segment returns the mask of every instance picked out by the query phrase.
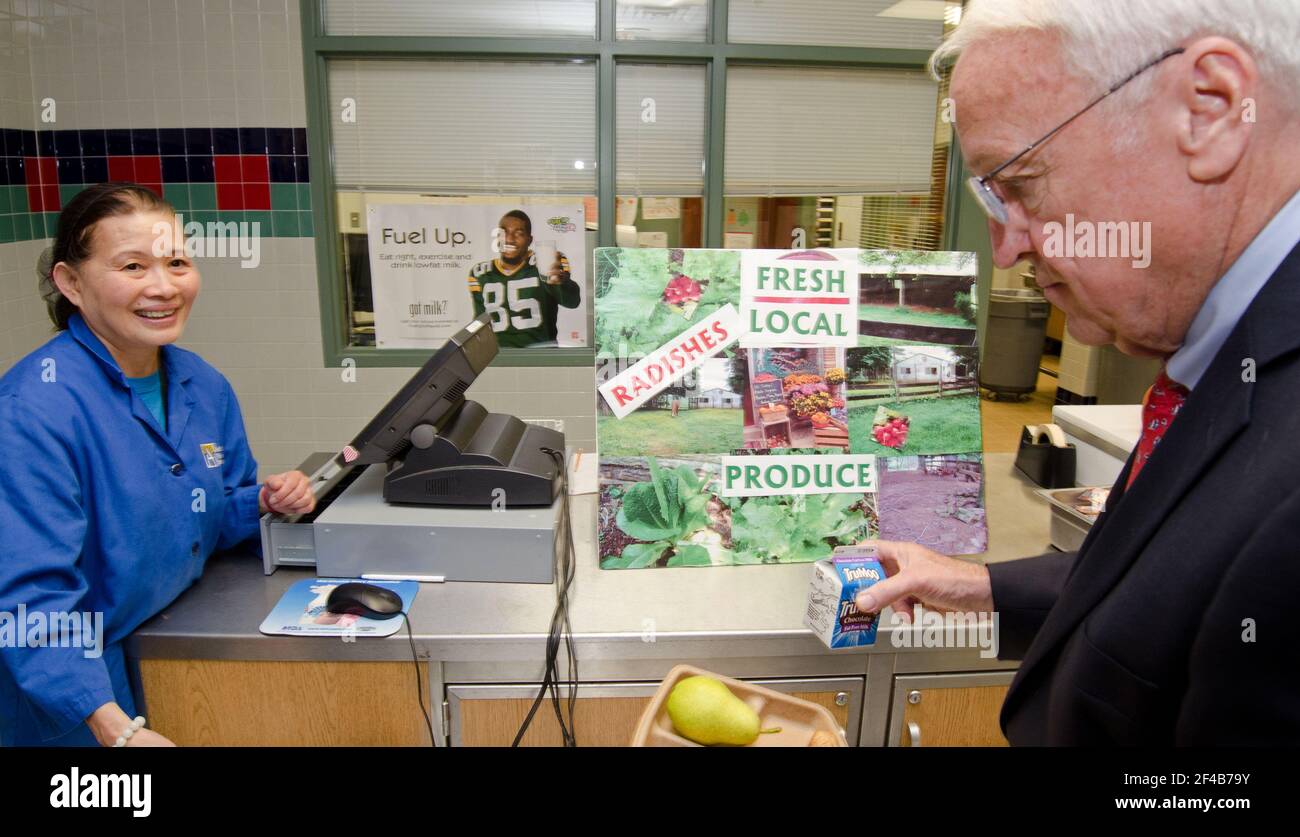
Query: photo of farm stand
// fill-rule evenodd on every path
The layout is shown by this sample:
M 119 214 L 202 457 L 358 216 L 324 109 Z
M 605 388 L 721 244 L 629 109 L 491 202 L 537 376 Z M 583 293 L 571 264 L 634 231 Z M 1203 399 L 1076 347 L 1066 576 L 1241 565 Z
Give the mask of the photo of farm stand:
M 976 262 L 974 253 L 863 250 L 859 256 L 859 346 L 927 344 L 975 346 L 977 333 L 974 288 L 976 277 Z
M 848 424 L 852 452 L 892 456 L 949 453 L 982 449 L 981 419 L 977 381 L 977 349 L 939 346 L 896 346 L 850 349 L 846 353 Z
M 982 491 L 982 458 L 979 453 L 958 455 L 893 457 L 879 459 L 879 492 L 880 539 L 914 542 L 946 555 L 967 555 L 987 551 L 988 535 Z
M 845 349 L 833 347 L 790 347 L 740 350 L 732 361 L 732 381 L 744 395 L 744 447 L 753 450 L 796 448 L 801 449 L 820 448 L 848 452 L 849 435 L 844 386 Z
M 603 397 L 597 393 L 597 447 L 601 456 L 667 456 L 726 452 L 743 446 L 743 420 L 742 395 L 733 388 L 729 351 L 708 360 L 700 367 L 674 380 L 670 386 L 622 419 L 615 417 Z M 597 387 L 603 383 L 598 373 Z

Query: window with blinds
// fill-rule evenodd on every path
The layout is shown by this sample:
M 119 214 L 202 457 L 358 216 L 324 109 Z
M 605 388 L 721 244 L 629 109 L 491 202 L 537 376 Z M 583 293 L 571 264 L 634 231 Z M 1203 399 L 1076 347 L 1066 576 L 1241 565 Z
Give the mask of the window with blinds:
M 703 193 L 706 113 L 706 69 L 700 65 L 655 65 L 619 64 L 617 71 L 616 170 L 619 195 L 646 196 L 697 196 Z
M 587 61 L 523 62 L 440 60 L 335 59 L 328 62 L 335 186 L 339 189 L 417 191 L 467 195 L 516 194 L 561 195 L 594 194 L 596 134 L 595 64 Z
M 770 0 L 728 0 L 728 37 L 732 43 L 792 44 L 826 46 L 906 48 L 934 50 L 941 41 L 946 7 L 955 4 L 941 0 L 800 0 L 796 2 L 774 2 Z
M 596 38 L 596 0 L 418 0 L 324 0 L 324 24 L 327 35 L 396 35 L 514 37 L 569 37 Z
M 922 193 L 928 191 L 936 113 L 937 84 L 922 71 L 904 71 L 776 66 L 739 66 L 728 70 L 727 87 L 725 174 L 727 195 L 790 195 Z

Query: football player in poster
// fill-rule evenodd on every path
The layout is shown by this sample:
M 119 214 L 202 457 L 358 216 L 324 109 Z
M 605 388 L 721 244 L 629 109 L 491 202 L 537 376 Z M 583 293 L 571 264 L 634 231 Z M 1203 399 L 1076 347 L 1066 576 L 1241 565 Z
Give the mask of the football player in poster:
M 467 279 L 476 317 L 486 311 L 491 313 L 493 330 L 501 347 L 556 346 L 558 307 L 577 308 L 581 301 L 581 288 L 570 276 L 568 259 L 551 245 L 533 248 L 532 223 L 527 213 L 517 209 L 506 213 L 499 221 L 498 243 L 499 257 L 474 265 Z M 539 257 L 551 264 L 538 264 Z

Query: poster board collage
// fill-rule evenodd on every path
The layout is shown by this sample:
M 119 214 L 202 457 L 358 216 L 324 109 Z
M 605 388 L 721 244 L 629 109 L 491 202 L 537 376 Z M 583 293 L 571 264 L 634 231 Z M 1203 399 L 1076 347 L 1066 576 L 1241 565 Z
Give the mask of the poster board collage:
M 803 251 L 599 248 L 595 252 L 595 330 L 599 475 L 598 537 L 602 569 L 809 562 L 828 557 L 834 547 L 877 539 L 912 541 L 950 556 L 987 551 L 975 320 L 976 257 L 974 253 L 837 249 Z

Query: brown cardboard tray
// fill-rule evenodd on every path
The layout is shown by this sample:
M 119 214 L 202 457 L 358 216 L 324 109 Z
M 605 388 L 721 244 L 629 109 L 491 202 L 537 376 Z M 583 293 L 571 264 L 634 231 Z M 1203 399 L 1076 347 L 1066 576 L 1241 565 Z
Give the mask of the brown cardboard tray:
M 666 709 L 667 697 L 677 683 L 687 677 L 701 675 L 712 677 L 724 683 L 730 691 L 757 712 L 763 729 L 781 727 L 780 733 L 761 734 L 751 747 L 808 747 L 814 732 L 823 731 L 832 734 L 836 746 L 848 746 L 838 722 L 825 707 L 760 686 L 733 679 L 688 665 L 678 665 L 672 669 L 657 690 L 642 715 L 631 743 L 632 747 L 698 747 L 702 746 L 679 735 L 674 730 Z

